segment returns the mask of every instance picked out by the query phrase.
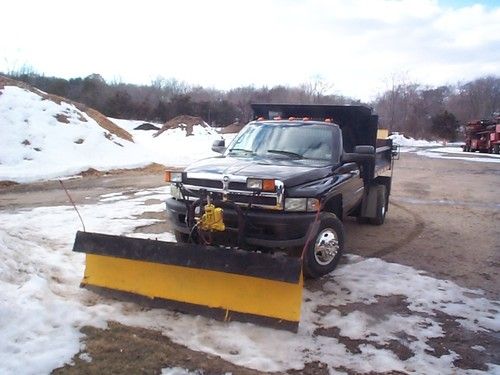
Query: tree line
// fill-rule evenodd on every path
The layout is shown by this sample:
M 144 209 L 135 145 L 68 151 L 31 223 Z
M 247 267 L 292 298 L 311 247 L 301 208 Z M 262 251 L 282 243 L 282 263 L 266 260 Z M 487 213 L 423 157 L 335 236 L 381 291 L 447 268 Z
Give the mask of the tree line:
M 450 140 L 454 140 L 459 137 L 463 127 L 468 121 L 489 118 L 500 112 L 500 77 L 486 76 L 464 83 L 435 87 L 429 87 L 414 83 L 394 82 L 389 89 L 377 97 L 373 104 L 379 115 L 382 123 L 391 131 L 398 131 L 416 138 L 423 138 L 436 137 Z
M 454 140 L 460 135 L 460 126 L 472 119 L 488 118 L 500 110 L 500 77 L 490 76 L 479 78 L 469 82 L 437 87 L 425 86 L 417 83 L 393 80 L 388 90 L 380 94 L 373 102 L 365 103 L 353 98 L 328 93 L 330 86 L 319 79 L 296 87 L 285 86 L 263 87 L 257 88 L 253 86 L 240 87 L 225 91 L 197 86 L 192 86 L 174 79 L 157 78 L 147 85 L 139 85 L 116 82 L 107 83 L 98 73 L 82 78 L 65 79 L 56 77 L 48 77 L 29 70 L 21 70 L 17 72 L 8 72 L 6 76 L 28 83 L 44 91 L 80 102 L 97 110 L 110 117 L 142 120 L 162 123 L 169 119 L 182 114 L 199 116 L 212 125 L 225 126 L 237 121 L 244 123 L 252 119 L 251 103 L 342 104 L 365 104 L 374 108 L 379 117 L 380 126 L 417 138 L 439 138 Z

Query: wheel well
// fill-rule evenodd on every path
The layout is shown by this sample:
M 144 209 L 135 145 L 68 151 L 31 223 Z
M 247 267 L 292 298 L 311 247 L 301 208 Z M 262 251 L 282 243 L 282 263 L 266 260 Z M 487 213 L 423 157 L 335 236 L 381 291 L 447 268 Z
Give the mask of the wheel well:
M 330 212 L 336 215 L 338 219 L 342 221 L 343 219 L 343 207 L 342 198 L 341 194 L 331 198 L 325 203 L 324 207 L 324 211 Z

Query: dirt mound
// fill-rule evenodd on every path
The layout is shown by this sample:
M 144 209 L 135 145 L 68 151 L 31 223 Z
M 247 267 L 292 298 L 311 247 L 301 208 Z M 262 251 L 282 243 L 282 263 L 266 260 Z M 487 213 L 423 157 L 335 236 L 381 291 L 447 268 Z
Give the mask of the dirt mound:
M 19 81 L 0 75 L 0 89 L 2 89 L 6 86 L 15 86 L 32 92 L 40 96 L 44 99 L 60 104 L 63 102 L 71 104 L 81 111 L 86 113 L 90 117 L 97 122 L 97 124 L 110 133 L 127 141 L 134 142 L 132 135 L 111 121 L 105 116 L 99 112 L 81 103 L 76 102 L 66 98 L 51 94 L 46 93 L 26 83 Z M 57 120 L 64 123 L 63 119 L 61 118 Z M 86 121 L 83 117 L 81 120 Z
M 124 174 L 132 172 L 132 173 L 147 174 L 159 174 L 163 176 L 164 173 L 167 168 L 166 166 L 161 164 L 155 163 L 151 163 L 147 165 L 143 167 L 142 167 L 127 169 L 114 169 L 110 171 L 107 172 L 107 174 L 115 175 L 118 174 Z M 168 169 L 172 169 L 174 168 L 170 168 Z
M 154 138 L 158 136 L 165 131 L 171 129 L 182 129 L 186 131 L 186 136 L 193 135 L 193 126 L 200 125 L 208 129 L 210 128 L 201 117 L 186 115 L 180 115 L 167 121 L 158 132 L 154 134 Z
M 99 112 L 91 108 L 87 108 L 85 112 L 99 124 L 103 128 L 108 131 L 112 134 L 125 140 L 132 142 L 134 142 L 132 135 L 122 128 L 117 125 L 111 121 L 105 116 Z
M 133 129 L 136 130 L 160 130 L 160 128 L 150 123 L 144 123 Z
M 238 122 L 233 122 L 233 123 L 222 128 L 219 132 L 219 133 L 224 134 L 238 133 L 244 126 L 245 124 Z
M 19 185 L 20 184 L 14 181 L 7 180 L 3 180 L 1 181 L 0 182 L 0 188 L 5 188 L 17 185 Z
M 42 94 L 43 92 L 35 88 L 30 85 L 23 82 L 19 81 L 0 75 L 0 89 L 2 89 L 6 86 L 15 86 L 34 92 L 38 94 Z
M 93 168 L 90 168 L 86 170 L 81 172 L 79 175 L 83 176 L 81 177 L 99 176 L 100 176 L 104 174 L 104 172 L 97 170 Z
M 173 167 L 168 167 L 164 165 L 156 163 L 151 163 L 143 167 L 127 169 L 122 168 L 105 171 L 98 170 L 93 168 L 88 169 L 79 173 L 80 176 L 84 177 L 96 177 L 112 175 L 118 175 L 130 173 L 147 174 L 156 174 L 163 175 L 166 169 L 175 170 L 179 168 Z M 1 180 L 0 182 L 0 188 L 1 186 Z

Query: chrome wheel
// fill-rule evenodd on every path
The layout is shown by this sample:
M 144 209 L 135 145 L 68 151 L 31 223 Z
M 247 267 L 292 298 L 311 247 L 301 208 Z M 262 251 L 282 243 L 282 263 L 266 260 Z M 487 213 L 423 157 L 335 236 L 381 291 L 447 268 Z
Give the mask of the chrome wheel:
M 317 263 L 321 265 L 327 265 L 332 262 L 339 250 L 339 243 L 338 239 L 337 234 L 333 229 L 329 228 L 324 228 L 319 234 L 316 240 L 314 251 L 314 256 Z

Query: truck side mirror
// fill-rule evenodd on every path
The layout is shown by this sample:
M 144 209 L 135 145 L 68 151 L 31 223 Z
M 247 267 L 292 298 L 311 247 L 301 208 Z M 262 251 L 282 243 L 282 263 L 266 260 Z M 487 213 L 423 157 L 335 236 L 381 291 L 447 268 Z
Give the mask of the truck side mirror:
M 370 145 L 359 145 L 354 147 L 354 153 L 359 154 L 365 154 L 363 155 L 369 154 L 373 154 L 375 153 L 375 149 L 374 146 Z
M 225 139 L 221 139 L 213 141 L 212 147 L 212 151 L 219 153 L 224 153 L 226 149 L 225 143 Z
M 354 162 L 360 164 L 366 162 L 371 161 L 375 159 L 375 150 L 374 146 L 368 145 L 359 145 L 354 147 L 354 153 L 343 153 L 342 158 L 342 162 L 345 163 Z

